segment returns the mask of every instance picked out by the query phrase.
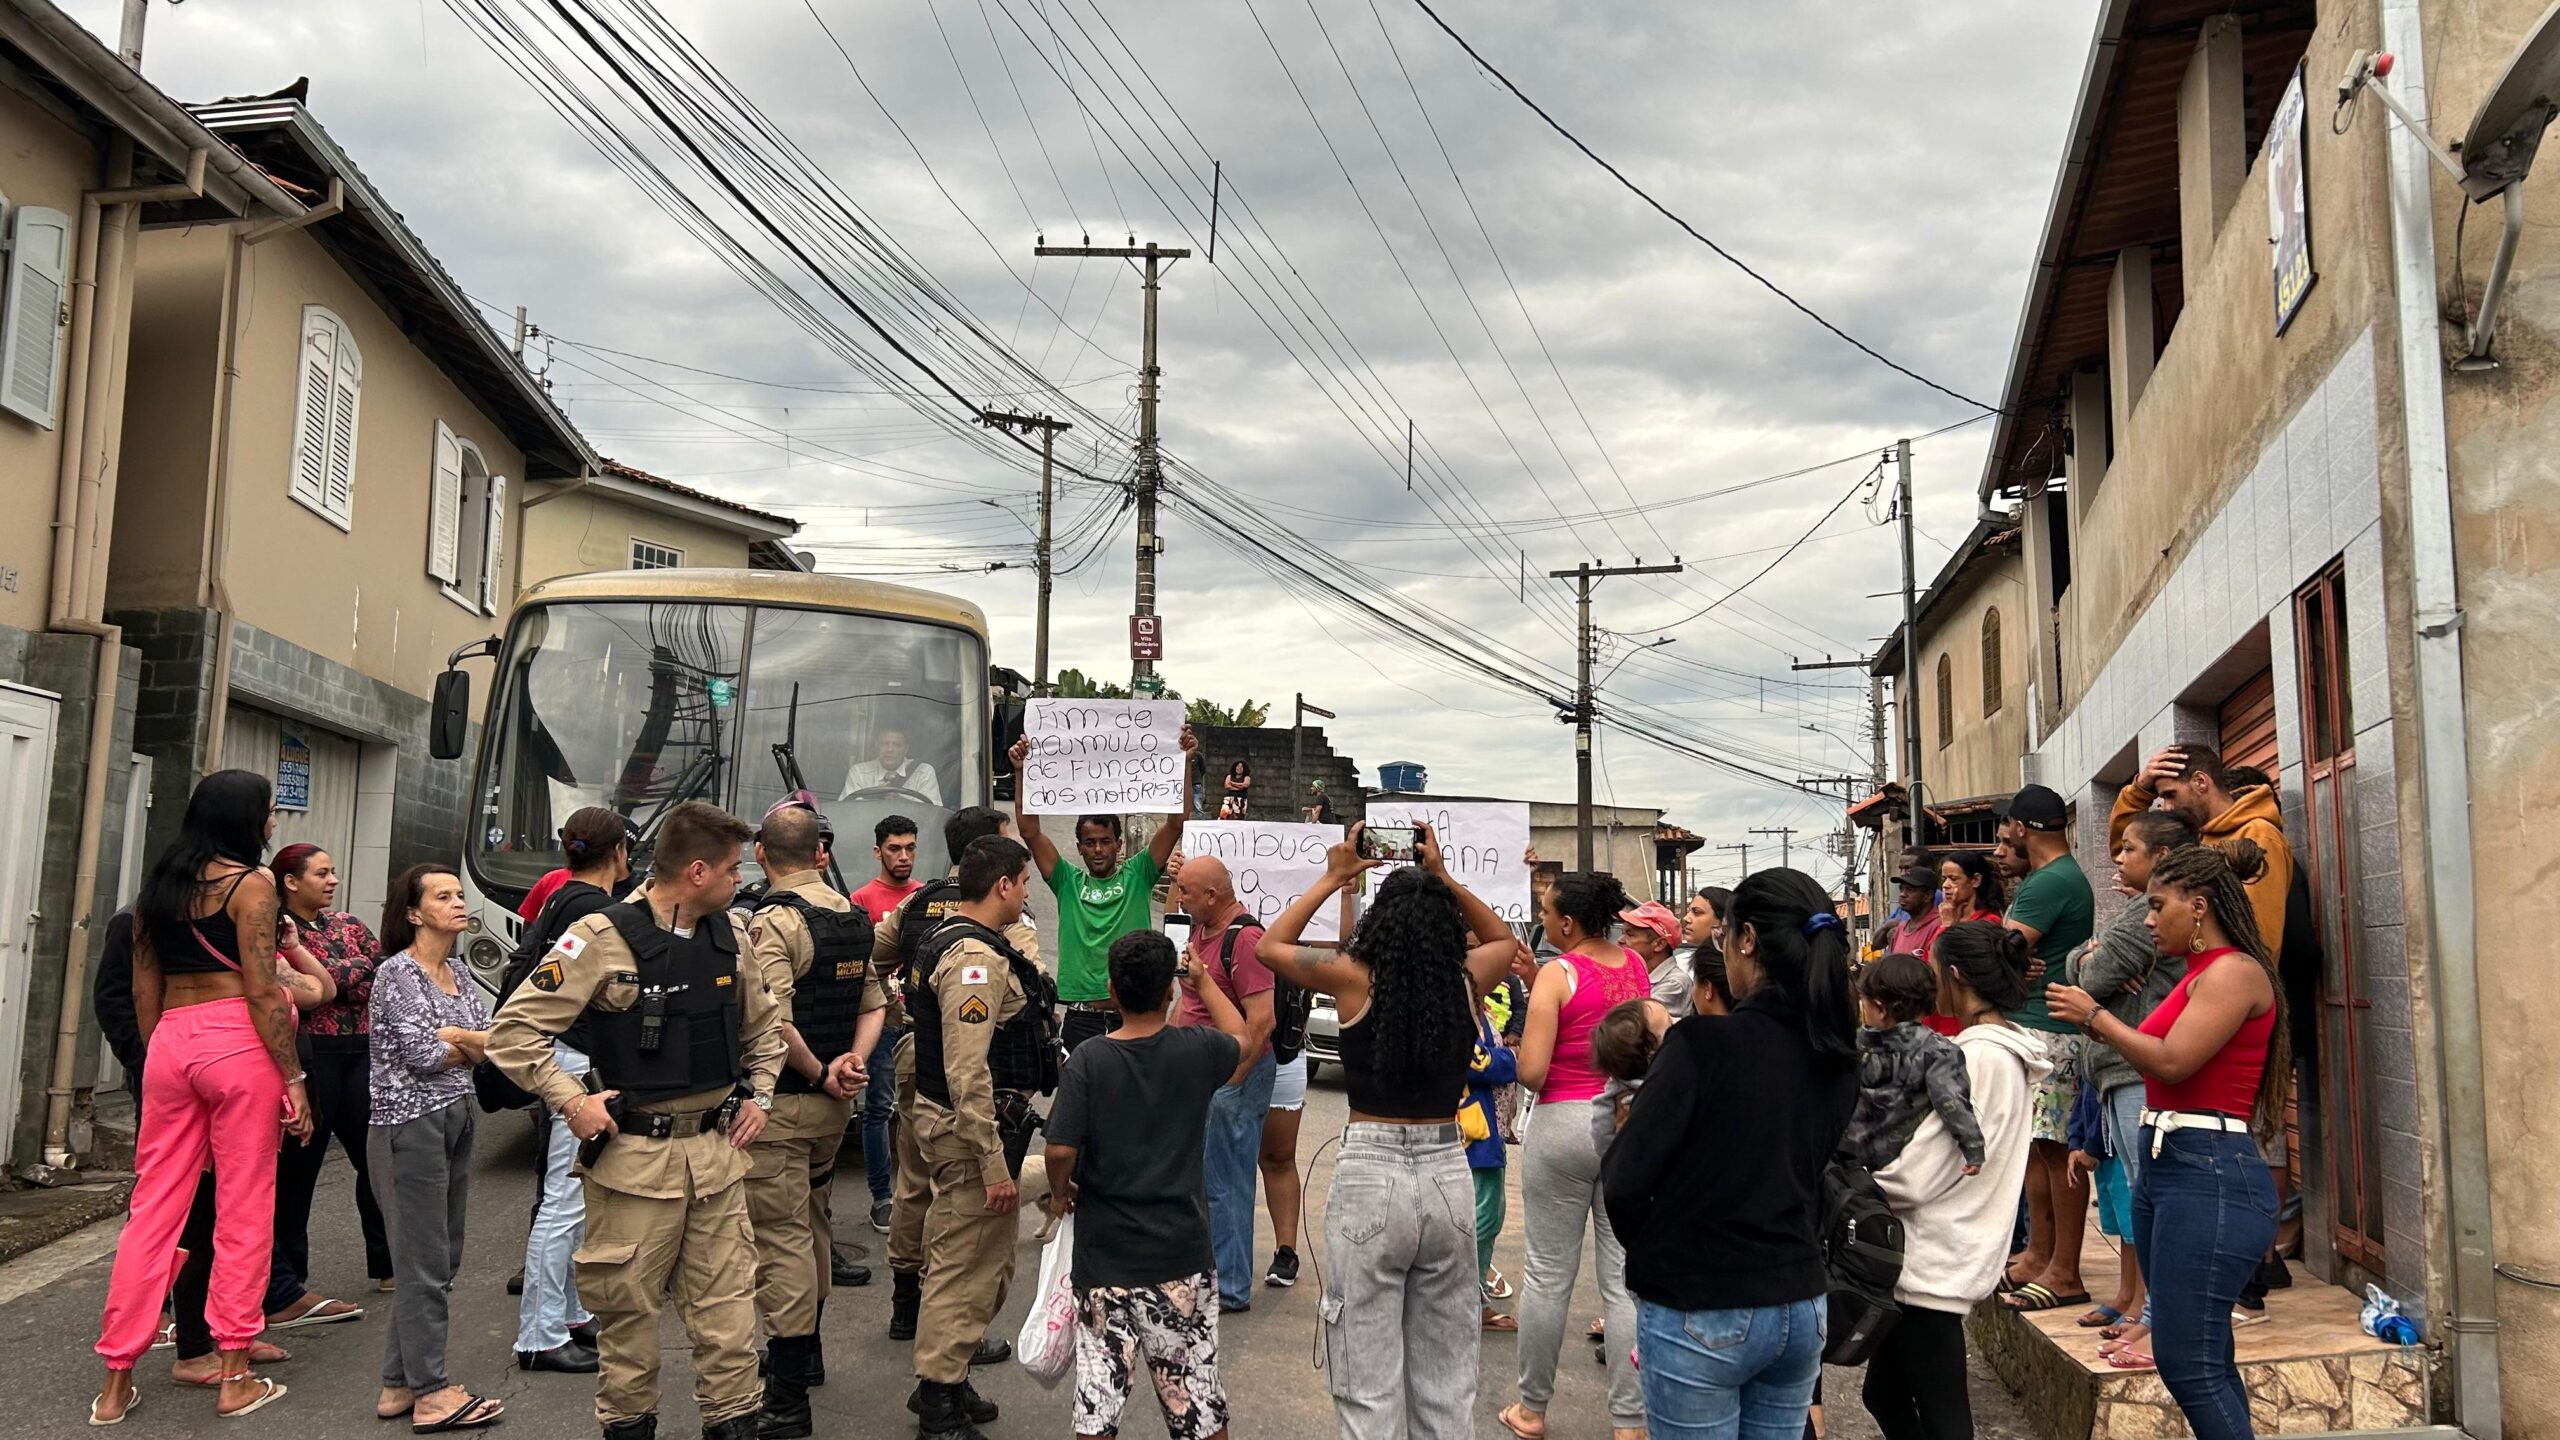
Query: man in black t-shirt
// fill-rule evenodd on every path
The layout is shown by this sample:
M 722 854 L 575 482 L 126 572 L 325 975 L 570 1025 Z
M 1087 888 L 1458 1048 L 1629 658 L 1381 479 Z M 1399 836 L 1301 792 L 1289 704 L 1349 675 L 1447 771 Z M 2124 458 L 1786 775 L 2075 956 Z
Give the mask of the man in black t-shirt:
M 1227 1428 L 1227 1404 L 1215 1366 L 1219 1307 L 1203 1171 L 1203 1145 L 1210 1103 L 1238 1066 L 1246 1023 L 1234 1004 L 1197 964 L 1177 966 L 1177 952 L 1165 934 L 1150 930 L 1123 935 L 1108 951 L 1108 979 L 1123 1023 L 1070 1055 L 1048 1120 L 1045 1159 L 1054 1207 L 1075 1213 L 1072 1283 L 1080 1296 L 1074 1431 L 1083 1436 L 1115 1435 L 1142 1356 L 1154 1382 L 1171 1440 L 1220 1440 Z M 1168 1027 L 1165 1012 L 1178 971 L 1186 991 L 1208 1010 L 1213 1027 Z

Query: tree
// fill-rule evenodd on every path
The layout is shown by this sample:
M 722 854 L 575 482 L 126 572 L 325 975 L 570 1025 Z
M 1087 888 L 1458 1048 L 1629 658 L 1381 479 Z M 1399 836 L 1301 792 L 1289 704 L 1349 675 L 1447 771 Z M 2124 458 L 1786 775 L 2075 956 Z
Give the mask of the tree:
M 1186 721 L 1196 727 L 1259 728 L 1269 719 L 1270 707 L 1249 698 L 1231 710 L 1204 698 L 1188 701 Z

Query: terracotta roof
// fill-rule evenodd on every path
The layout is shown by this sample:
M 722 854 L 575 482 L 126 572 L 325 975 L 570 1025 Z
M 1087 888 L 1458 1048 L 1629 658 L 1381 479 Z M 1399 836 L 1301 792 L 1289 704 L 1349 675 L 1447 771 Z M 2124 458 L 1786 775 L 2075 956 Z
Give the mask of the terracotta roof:
M 606 457 L 599 465 L 602 473 L 729 510 L 786 528 L 794 534 L 800 529 L 800 522 L 792 518 L 756 508 L 713 494 L 682 485 Z

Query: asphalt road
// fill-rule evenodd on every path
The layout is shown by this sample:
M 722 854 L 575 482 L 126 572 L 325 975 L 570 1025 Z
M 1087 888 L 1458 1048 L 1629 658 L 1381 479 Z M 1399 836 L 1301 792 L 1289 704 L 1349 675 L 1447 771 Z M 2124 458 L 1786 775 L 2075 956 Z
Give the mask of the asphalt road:
M 295 1357 L 269 1371 L 291 1388 L 284 1400 L 237 1425 L 217 1423 L 212 1392 L 174 1388 L 165 1377 L 171 1351 L 154 1351 L 140 1366 L 143 1402 L 119 1433 L 137 1437 L 288 1435 L 362 1438 L 402 1433 L 373 1419 L 385 1319 L 365 1285 L 352 1194 L 353 1176 L 333 1150 L 311 1219 L 316 1286 L 376 1308 L 357 1322 L 273 1334 Z M 466 1256 L 454 1299 L 450 1370 L 456 1379 L 507 1401 L 502 1435 L 524 1440 L 595 1436 L 589 1378 L 519 1372 L 511 1361 L 517 1309 L 503 1282 L 518 1267 L 534 1168 L 530 1124 L 517 1116 L 482 1117 Z M 118 1225 L 109 1221 L 0 1269 L 0 1341 L 7 1353 L 7 1439 L 87 1435 L 84 1408 L 99 1380 L 93 1342 Z M 1258 1290 L 1252 1312 L 1222 1320 L 1222 1367 L 1238 1436 L 1314 1437 L 1332 1433 L 1331 1407 L 1317 1367 L 1315 1257 L 1305 1240 L 1306 1276 L 1295 1290 Z M 890 1440 L 915 1434 L 904 1400 L 913 1384 L 909 1348 L 886 1339 L 886 1274 L 869 1288 L 836 1292 L 824 1320 L 829 1382 L 816 1395 L 819 1435 L 834 1440 Z M 1043 1389 L 1017 1365 L 980 1371 L 978 1387 L 1005 1412 L 988 1430 L 992 1438 L 1067 1434 L 1068 1391 Z M 1565 1440 L 1606 1437 L 1605 1372 L 1580 1340 L 1567 1341 L 1549 1432 Z M 672 1313 L 665 1324 L 663 1435 L 673 1440 L 698 1434 L 685 1336 Z M 1516 1337 L 1484 1337 L 1477 1433 L 1504 1440 L 1494 1413 L 1512 1398 Z M 1973 1387 L 1979 1432 L 1993 1440 L 2027 1440 L 2030 1432 L 2012 1399 L 1976 1366 Z M 1300 1163 L 1342 1128 L 1346 1110 L 1337 1071 L 1311 1086 Z M 1857 1372 L 1832 1372 L 1826 1388 L 1838 1398 L 1827 1433 L 1850 1440 L 1873 1440 L 1876 1428 L 1855 1402 Z M 863 1218 L 861 1166 L 850 1150 L 839 1173 L 840 1237 L 881 1248 Z M 1034 1216 L 1023 1218 L 1017 1289 L 996 1329 L 1007 1337 L 1018 1326 L 1038 1264 Z M 1122 1433 L 1145 1438 L 1165 1433 L 1142 1385 Z M 1516 1277 L 1522 1266 L 1516 1189 L 1513 1219 L 1497 1247 L 1497 1265 Z M 1332 1151 L 1327 1148 L 1308 1188 L 1310 1233 L 1317 1233 Z M 1574 1307 L 1577 1319 L 1598 1314 L 1587 1256 Z M 1271 1253 L 1266 1213 L 1257 1256 Z

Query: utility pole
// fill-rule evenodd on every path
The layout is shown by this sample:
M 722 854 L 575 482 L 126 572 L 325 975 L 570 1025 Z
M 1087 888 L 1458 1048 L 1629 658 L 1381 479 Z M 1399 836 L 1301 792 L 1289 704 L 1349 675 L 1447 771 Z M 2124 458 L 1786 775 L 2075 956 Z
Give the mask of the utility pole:
M 130 67 L 139 73 L 147 18 L 147 0 L 122 0 L 118 56 Z
M 1291 759 L 1289 776 L 1290 818 L 1293 822 L 1301 816 L 1304 793 L 1301 788 L 1302 747 L 1304 718 L 1310 713 L 1326 719 L 1337 718 L 1335 712 L 1307 704 L 1301 691 L 1294 698 Z
M 1751 873 L 1748 861 L 1749 843 L 1717 845 L 1715 849 L 1720 852 L 1727 851 L 1740 851 L 1742 878 L 1747 879 Z
M 1926 846 L 1922 764 L 1920 668 L 1916 630 L 1916 589 L 1911 442 L 1905 438 L 1896 442 L 1895 453 L 1898 471 L 1896 512 L 1900 525 L 1900 541 L 1903 579 L 1902 692 L 1908 708 L 1905 737 L 1907 801 L 1914 847 Z
M 1670 565 L 1603 567 L 1584 562 L 1572 570 L 1549 572 L 1549 578 L 1575 580 L 1577 587 L 1578 645 L 1577 694 L 1575 707 L 1577 790 L 1577 869 L 1589 873 L 1594 867 L 1592 765 L 1592 725 L 1594 714 L 1591 596 L 1595 581 L 1609 577 L 1680 573 L 1686 568 L 1676 560 Z
M 1787 867 L 1791 860 L 1791 837 L 1796 831 L 1795 827 L 1755 828 L 1751 829 L 1748 833 L 1762 835 L 1776 835 L 1780 837 L 1782 851 L 1781 868 Z
M 1872 793 L 1881 794 L 1889 778 L 1882 677 L 1873 673 L 1874 656 L 1862 656 L 1854 659 L 1791 663 L 1791 670 L 1800 672 L 1853 669 L 1868 672 L 1870 698 Z M 1879 902 L 1883 893 L 1885 872 L 1885 851 L 1882 826 L 1879 819 L 1878 843 L 1870 848 L 1868 894 Z M 1852 863 L 1846 869 L 1854 876 L 1854 834 L 1852 830 L 1848 857 Z
M 1160 369 L 1157 358 L 1159 280 L 1163 268 L 1173 261 L 1191 256 L 1189 248 L 1163 248 L 1151 242 L 1144 246 L 1103 247 L 1035 245 L 1035 256 L 1048 257 L 1133 259 L 1143 261 L 1144 320 L 1139 395 L 1140 419 L 1135 480 L 1137 538 L 1134 616 L 1149 619 L 1156 614 L 1156 558 L 1162 547 L 1157 531 L 1157 500 L 1161 480 L 1157 421 Z M 1154 675 L 1155 660 L 1133 659 L 1133 691 L 1143 689 L 1135 680 Z
M 1052 513 L 1053 507 L 1052 462 L 1056 435 L 1071 428 L 1071 423 L 1045 416 L 987 410 L 980 413 L 980 423 L 1013 431 L 1036 430 L 1040 433 L 1042 452 L 1039 516 L 1035 554 L 1037 569 L 1037 598 L 1035 638 L 1035 695 L 1049 694 L 1049 651 L 1052 580 Z

